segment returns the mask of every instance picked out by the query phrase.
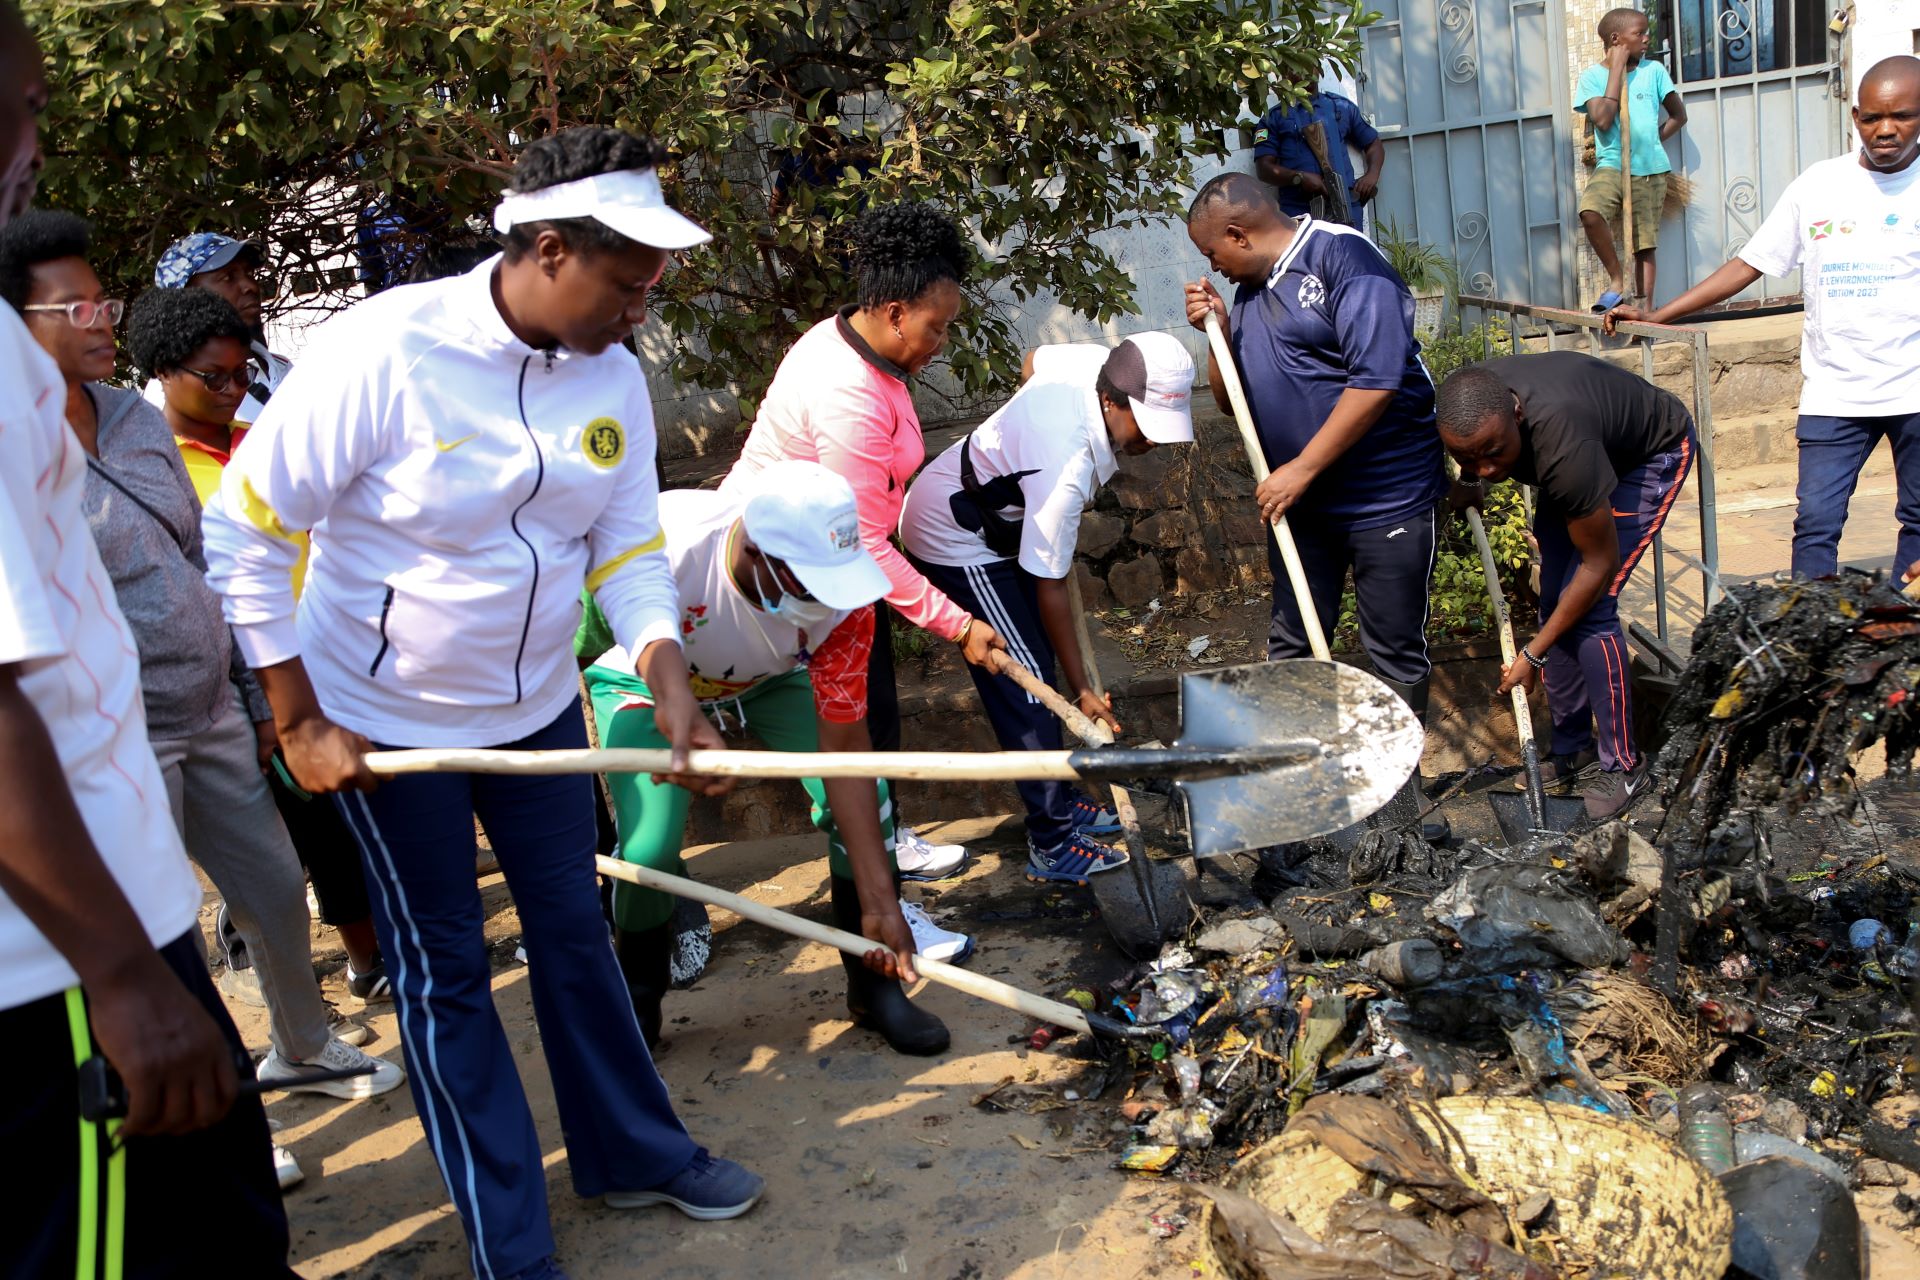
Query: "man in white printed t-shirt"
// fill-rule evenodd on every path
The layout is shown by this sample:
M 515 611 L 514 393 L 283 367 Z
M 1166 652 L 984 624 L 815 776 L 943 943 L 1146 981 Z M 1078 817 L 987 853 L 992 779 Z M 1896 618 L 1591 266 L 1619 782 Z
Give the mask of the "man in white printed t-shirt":
M 1093 692 L 1077 643 L 1068 589 L 1082 513 L 1117 469 L 1116 452 L 1141 455 L 1160 445 L 1193 441 L 1190 403 L 1194 363 L 1180 341 L 1165 332 L 1130 336 L 1111 349 L 1094 344 L 1044 346 L 1028 356 L 1025 385 L 1000 410 L 927 466 L 911 485 L 902 513 L 899 535 L 910 558 L 934 585 L 1006 636 L 1012 657 L 1049 682 L 1057 656 L 1080 710 L 1118 730 L 1108 702 Z M 1022 782 L 1018 786 L 1027 810 L 1029 879 L 1084 883 L 1088 875 L 1125 865 L 1127 853 L 1091 838 L 1120 830 L 1114 813 L 1059 782 Z M 978 667 L 969 669 L 1002 749 L 1055 750 L 1061 746 L 1061 727 L 1051 712 L 1007 678 Z
M 1801 358 L 1804 381 L 1797 426 L 1799 468 L 1791 566 L 1795 578 L 1818 578 L 1836 573 L 1838 543 L 1861 466 L 1883 436 L 1891 442 L 1898 490 L 1896 512 L 1901 525 L 1894 564 L 1905 566 L 1920 558 L 1920 165 L 1920 59 L 1904 55 L 1884 59 L 1865 72 L 1852 113 L 1860 151 L 1816 163 L 1792 182 L 1753 238 L 1706 280 L 1656 312 L 1618 307 L 1608 317 L 1667 323 L 1729 298 L 1762 276 L 1801 270 L 1805 309 Z
M 200 891 L 186 860 L 146 731 L 136 648 L 82 511 L 87 456 L 65 422 L 65 380 L 11 308 L 0 307 L 0 630 L 0 1042 L 8 1046 L 0 1083 L 0 1130 L 20 1171 L 0 1226 L 0 1275 L 173 1275 L 196 1266 L 216 1239 L 221 1269 L 234 1274 L 287 1278 L 288 1229 L 274 1176 L 265 1118 L 257 1098 L 235 1101 L 244 1048 L 212 985 L 197 936 Z M 38 47 L 12 3 L 0 0 L 0 226 L 24 210 L 39 168 L 36 118 L 48 98 Z M 81 1087 L 108 1066 L 125 1086 L 124 1119 Z

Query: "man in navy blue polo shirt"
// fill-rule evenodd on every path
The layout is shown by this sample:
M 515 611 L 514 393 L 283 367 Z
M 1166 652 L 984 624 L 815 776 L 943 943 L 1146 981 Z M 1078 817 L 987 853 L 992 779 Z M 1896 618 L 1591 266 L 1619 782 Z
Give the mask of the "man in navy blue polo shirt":
M 1342 186 L 1352 226 L 1365 227 L 1363 207 L 1375 196 L 1384 160 L 1384 146 L 1377 132 L 1366 120 L 1355 103 L 1340 94 L 1316 89 L 1305 104 L 1277 104 L 1268 110 L 1256 132 L 1254 151 L 1256 172 L 1261 180 L 1275 187 L 1281 209 L 1291 217 L 1309 213 L 1311 199 L 1327 195 L 1322 171 L 1306 140 L 1304 130 L 1315 121 L 1324 125 L 1328 157 Z M 1367 169 L 1357 180 L 1353 174 L 1348 145 L 1363 152 Z M 1288 83 L 1300 83 L 1305 77 L 1293 76 Z
M 1200 328 L 1213 313 L 1227 333 L 1270 473 L 1254 494 L 1267 521 L 1292 512 L 1291 524 L 1324 632 L 1335 629 L 1345 576 L 1352 569 L 1363 645 L 1378 673 L 1425 719 L 1430 667 L 1425 635 L 1439 504 L 1447 488 L 1434 421 L 1434 391 L 1412 332 L 1413 303 L 1407 287 L 1374 245 L 1353 228 L 1282 214 L 1268 190 L 1247 174 L 1229 172 L 1202 186 L 1188 213 L 1188 235 L 1213 268 L 1236 285 L 1231 310 L 1206 279 L 1185 286 L 1188 319 Z M 1271 539 L 1267 552 L 1275 583 L 1268 653 L 1271 659 L 1310 656 L 1300 613 Z M 1219 408 L 1231 412 L 1220 370 L 1209 357 L 1209 381 Z

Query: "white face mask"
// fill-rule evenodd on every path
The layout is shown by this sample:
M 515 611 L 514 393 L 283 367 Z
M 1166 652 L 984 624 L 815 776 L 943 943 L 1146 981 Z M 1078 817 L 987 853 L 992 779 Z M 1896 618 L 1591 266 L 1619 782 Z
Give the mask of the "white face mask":
M 756 577 L 755 586 L 761 609 L 788 624 L 808 633 L 810 640 L 816 643 L 824 638 L 814 633 L 830 621 L 837 611 L 820 601 L 805 599 L 783 589 L 777 602 L 769 602 Z M 780 586 L 776 577 L 768 567 L 768 576 L 775 577 L 775 585 Z

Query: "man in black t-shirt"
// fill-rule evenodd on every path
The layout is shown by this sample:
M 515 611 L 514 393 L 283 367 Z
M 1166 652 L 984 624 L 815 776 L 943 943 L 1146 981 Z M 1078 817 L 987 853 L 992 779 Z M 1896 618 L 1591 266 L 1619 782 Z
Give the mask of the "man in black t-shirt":
M 1645 770 L 1634 743 L 1627 653 L 1617 607 L 1617 595 L 1661 527 L 1691 467 L 1697 441 L 1690 414 L 1678 399 L 1619 366 L 1580 353 L 1550 352 L 1501 358 L 1455 372 L 1438 390 L 1437 420 L 1442 442 L 1460 465 L 1462 481 L 1455 489 L 1456 505 L 1477 503 L 1480 486 L 1511 476 L 1538 489 L 1534 529 L 1541 555 L 1540 628 L 1502 676 L 1500 695 L 1519 685 L 1529 690 L 1543 672 L 1554 725 L 1550 771 L 1563 781 L 1596 757 L 1602 771 L 1600 784 L 1586 795 L 1587 812 L 1597 820 L 1615 815 L 1637 795 Z

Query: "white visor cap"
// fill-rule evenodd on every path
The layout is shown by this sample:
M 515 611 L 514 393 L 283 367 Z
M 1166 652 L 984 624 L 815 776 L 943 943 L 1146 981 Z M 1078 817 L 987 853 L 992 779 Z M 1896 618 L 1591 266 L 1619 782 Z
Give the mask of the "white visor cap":
M 506 192 L 492 217 L 495 230 L 505 233 L 517 224 L 567 218 L 592 218 L 632 241 L 667 250 L 681 250 L 707 242 L 712 237 L 705 229 L 667 205 L 656 169 L 609 172 L 529 192 Z

